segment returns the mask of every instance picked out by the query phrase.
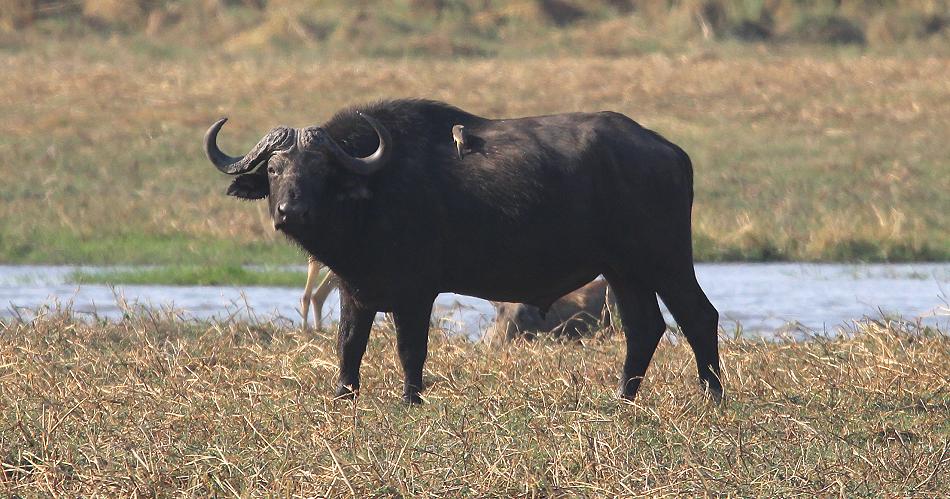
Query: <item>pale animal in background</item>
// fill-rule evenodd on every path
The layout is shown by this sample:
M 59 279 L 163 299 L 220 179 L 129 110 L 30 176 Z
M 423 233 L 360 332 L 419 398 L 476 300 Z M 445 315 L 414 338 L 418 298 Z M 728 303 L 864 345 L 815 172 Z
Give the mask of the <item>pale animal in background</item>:
M 334 273 L 328 269 L 326 274 L 320 282 L 315 291 L 313 288 L 314 284 L 319 277 L 320 271 L 323 266 L 318 260 L 311 256 L 308 263 L 308 273 L 303 296 L 301 300 L 301 313 L 303 320 L 303 327 L 306 331 L 308 327 L 308 317 L 311 304 L 313 305 L 314 317 L 314 326 L 318 329 L 322 329 L 322 311 L 324 303 L 331 292 L 338 287 L 338 280 Z
M 600 326 L 610 324 L 610 309 L 616 307 L 605 280 L 597 279 L 575 291 L 564 296 L 554 302 L 544 315 L 538 306 L 518 303 L 495 302 L 496 316 L 494 324 L 487 333 L 485 340 L 490 343 L 504 343 L 519 338 L 532 339 L 538 335 L 545 334 L 560 338 L 577 339 L 592 333 Z

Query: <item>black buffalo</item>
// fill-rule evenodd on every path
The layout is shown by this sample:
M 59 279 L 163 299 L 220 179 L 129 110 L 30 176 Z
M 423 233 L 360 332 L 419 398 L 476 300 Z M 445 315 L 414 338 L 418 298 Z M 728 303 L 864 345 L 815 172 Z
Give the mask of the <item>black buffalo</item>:
M 322 126 L 273 129 L 243 157 L 231 157 L 220 151 L 215 140 L 226 118 L 212 125 L 205 137 L 206 154 L 221 172 L 236 176 L 226 193 L 246 200 L 267 198 L 275 227 L 330 268 L 341 278 L 341 311 L 338 340 L 339 396 L 354 396 L 360 386 L 359 369 L 376 312 L 392 312 L 396 328 L 398 351 L 404 371 L 404 400 L 420 403 L 432 302 L 439 292 L 454 292 L 495 301 L 528 303 L 546 310 L 554 301 L 603 273 L 615 294 L 625 331 L 626 355 L 619 386 L 620 397 L 633 398 L 666 326 L 657 302 L 658 294 L 674 315 L 695 353 L 701 383 L 717 400 L 722 396 L 717 338 L 718 314 L 695 279 L 691 245 L 692 165 L 684 150 L 623 115 L 614 112 L 576 113 L 513 119 L 486 119 L 437 101 L 395 100 L 342 110 Z M 464 125 L 465 152 L 460 154 L 451 134 L 454 125 Z

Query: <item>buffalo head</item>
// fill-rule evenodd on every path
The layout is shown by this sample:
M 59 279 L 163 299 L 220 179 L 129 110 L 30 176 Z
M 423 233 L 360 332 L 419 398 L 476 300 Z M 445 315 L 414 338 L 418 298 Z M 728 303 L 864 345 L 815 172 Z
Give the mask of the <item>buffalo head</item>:
M 284 230 L 289 226 L 305 224 L 312 215 L 314 205 L 326 196 L 359 195 L 366 192 L 359 180 L 373 174 L 387 163 L 391 146 L 391 138 L 387 129 L 371 116 L 359 113 L 375 130 L 379 143 L 375 152 L 365 157 L 355 157 L 347 153 L 322 127 L 311 127 L 299 129 L 281 126 L 270 131 L 243 157 L 233 157 L 221 152 L 216 143 L 217 134 L 228 118 L 220 119 L 210 127 L 205 136 L 204 145 L 207 156 L 220 172 L 236 176 L 226 194 L 246 199 L 269 198 L 269 206 L 275 229 Z M 335 189 L 333 183 L 339 184 L 340 188 Z

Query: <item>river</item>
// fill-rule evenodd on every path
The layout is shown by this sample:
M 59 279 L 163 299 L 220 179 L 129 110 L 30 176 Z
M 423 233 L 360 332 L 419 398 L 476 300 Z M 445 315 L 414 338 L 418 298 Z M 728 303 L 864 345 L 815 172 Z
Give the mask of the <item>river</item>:
M 740 324 L 743 334 L 757 335 L 831 333 L 861 317 L 880 318 L 884 315 L 946 328 L 950 325 L 950 263 L 892 264 L 697 264 L 698 279 L 720 313 L 722 329 L 733 333 Z M 200 318 L 252 317 L 256 320 L 274 320 L 300 323 L 298 309 L 301 289 L 268 287 L 117 285 L 76 285 L 67 282 L 68 275 L 79 267 L 65 266 L 0 266 L 0 316 L 29 317 L 45 307 L 69 307 L 78 315 L 117 319 L 123 315 L 121 300 L 133 305 L 173 308 L 185 317 Z M 444 328 L 478 338 L 492 321 L 494 312 L 490 303 L 480 299 L 444 293 L 437 300 L 433 318 Z M 338 317 L 339 303 L 335 292 L 326 303 L 325 316 L 332 320 Z M 302 277 L 306 270 L 302 265 L 299 269 Z

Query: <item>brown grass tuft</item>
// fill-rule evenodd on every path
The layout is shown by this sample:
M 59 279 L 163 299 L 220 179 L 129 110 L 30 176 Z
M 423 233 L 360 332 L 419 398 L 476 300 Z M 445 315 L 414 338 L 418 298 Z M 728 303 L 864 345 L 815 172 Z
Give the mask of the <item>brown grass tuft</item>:
M 141 0 L 83 0 L 82 14 L 87 18 L 97 23 L 108 26 L 114 26 L 122 28 L 136 28 L 144 25 L 146 17 L 146 11 Z
M 7 0 L 0 3 L 0 30 L 5 31 L 14 31 L 30 24 L 34 19 L 34 0 Z

